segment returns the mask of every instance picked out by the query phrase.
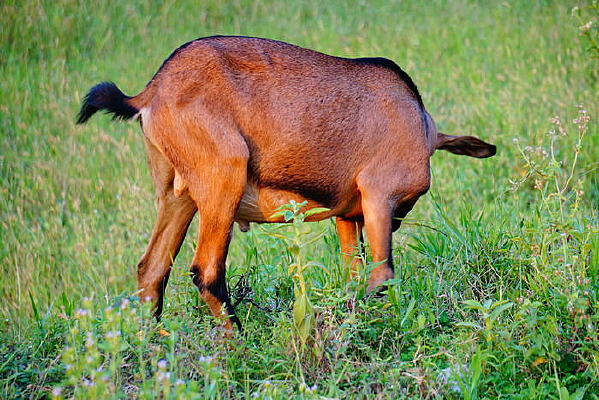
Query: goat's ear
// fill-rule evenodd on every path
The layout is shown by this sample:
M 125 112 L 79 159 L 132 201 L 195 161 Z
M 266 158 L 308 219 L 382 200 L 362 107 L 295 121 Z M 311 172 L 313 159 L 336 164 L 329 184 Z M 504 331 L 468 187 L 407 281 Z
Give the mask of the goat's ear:
M 496 154 L 496 146 L 487 143 L 473 136 L 460 136 L 446 135 L 439 132 L 438 135 L 437 149 L 447 150 L 452 153 L 460 155 L 465 155 L 478 158 L 485 158 L 493 156 Z

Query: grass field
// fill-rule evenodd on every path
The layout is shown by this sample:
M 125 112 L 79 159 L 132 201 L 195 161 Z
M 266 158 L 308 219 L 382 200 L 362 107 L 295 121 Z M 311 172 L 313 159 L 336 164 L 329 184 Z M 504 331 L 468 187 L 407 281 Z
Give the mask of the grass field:
M 597 3 L 568 1 L 295 1 L 222 1 L 100 2 L 9 0 L 1 3 L 0 201 L 0 397 L 155 398 L 504 398 L 599 399 L 599 179 Z M 363 283 L 346 281 L 334 225 L 329 221 L 305 225 L 311 232 L 299 237 L 296 225 L 282 229 L 291 239 L 273 238 L 273 226 L 254 226 L 247 235 L 235 230 L 228 261 L 229 284 L 246 334 L 226 339 L 218 329 L 187 274 L 198 230 L 194 222 L 171 274 L 162 323 L 154 323 L 135 298 L 135 266 L 149 238 L 155 215 L 154 196 L 139 128 L 135 123 L 116 124 L 99 115 L 86 126 L 74 125 L 81 98 L 93 84 L 112 79 L 127 94 L 138 94 L 172 50 L 188 40 L 216 34 L 236 34 L 274 38 L 339 56 L 382 56 L 395 60 L 417 83 L 426 107 L 442 132 L 475 135 L 498 146 L 496 157 L 480 161 L 439 151 L 432 159 L 433 189 L 420 200 L 394 237 L 396 274 L 384 298 L 365 298 Z M 295 284 L 287 269 L 295 261 L 291 242 L 307 243 L 320 236 L 302 249 L 302 259 L 315 265 L 304 270 L 314 315 L 305 344 L 300 340 L 291 310 Z

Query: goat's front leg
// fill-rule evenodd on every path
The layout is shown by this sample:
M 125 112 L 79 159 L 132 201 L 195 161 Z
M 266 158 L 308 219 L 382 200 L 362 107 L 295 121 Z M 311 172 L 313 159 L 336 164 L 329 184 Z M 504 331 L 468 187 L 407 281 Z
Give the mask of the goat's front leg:
M 336 219 L 336 225 L 340 243 L 341 256 L 343 264 L 349 271 L 348 278 L 356 277 L 362 267 L 362 261 L 360 257 L 360 247 L 363 242 L 362 239 L 362 230 L 364 223 L 361 221 L 348 220 L 338 216 Z

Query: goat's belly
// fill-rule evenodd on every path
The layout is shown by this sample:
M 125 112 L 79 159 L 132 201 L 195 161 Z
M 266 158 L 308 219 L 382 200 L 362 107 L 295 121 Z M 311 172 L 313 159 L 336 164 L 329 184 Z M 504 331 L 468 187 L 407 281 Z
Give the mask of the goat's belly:
M 286 204 L 289 204 L 292 200 L 298 203 L 308 201 L 303 210 L 319 207 L 323 207 L 323 205 L 313 200 L 304 197 L 298 194 L 293 192 L 266 187 L 261 187 L 250 181 L 246 187 L 235 217 L 235 220 L 239 222 L 256 222 L 260 223 L 275 222 L 285 222 L 282 217 L 271 218 L 271 216 L 277 212 L 279 207 Z M 316 221 L 328 218 L 336 214 L 336 210 L 330 210 L 307 217 L 306 221 Z

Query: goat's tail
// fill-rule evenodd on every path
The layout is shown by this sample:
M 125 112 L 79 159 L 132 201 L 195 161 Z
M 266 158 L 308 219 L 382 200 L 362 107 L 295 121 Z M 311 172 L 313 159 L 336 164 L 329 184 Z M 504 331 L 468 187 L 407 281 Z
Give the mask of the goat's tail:
M 132 98 L 123 94 L 113 82 L 102 82 L 93 87 L 84 98 L 82 106 L 77 118 L 77 124 L 83 124 L 94 114 L 99 110 L 103 110 L 107 113 L 113 113 L 113 119 L 124 120 L 132 118 L 140 111 L 128 101 Z

